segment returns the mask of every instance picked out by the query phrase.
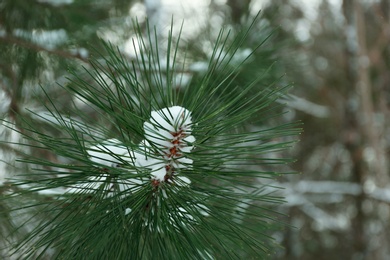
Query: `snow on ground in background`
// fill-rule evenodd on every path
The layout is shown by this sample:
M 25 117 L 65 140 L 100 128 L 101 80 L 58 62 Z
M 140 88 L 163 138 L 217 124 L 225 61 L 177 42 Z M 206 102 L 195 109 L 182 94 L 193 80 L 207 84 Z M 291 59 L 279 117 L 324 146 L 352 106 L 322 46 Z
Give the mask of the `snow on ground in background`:
M 154 34 L 153 28 L 156 28 L 157 33 L 163 40 L 159 40 L 159 47 L 163 47 L 163 45 L 167 43 L 166 39 L 171 28 L 171 23 L 173 23 L 173 35 L 177 37 L 182 25 L 181 38 L 185 39 L 190 38 L 196 38 L 205 26 L 210 23 L 209 16 L 209 10 L 210 0 L 199 0 L 195 1 L 187 0 L 178 1 L 174 0 L 145 0 L 143 4 L 136 4 L 131 8 L 130 13 L 133 17 L 137 17 L 138 21 L 141 22 L 147 17 L 152 34 Z M 124 44 L 124 49 L 127 54 L 134 57 L 135 53 L 139 51 L 139 47 L 137 41 L 134 41 L 134 37 L 132 37 Z M 222 23 L 219 26 L 214 20 L 213 25 L 219 28 Z
M 65 29 L 51 30 L 40 30 L 42 29 L 36 30 L 32 30 L 32 32 L 23 30 L 21 29 L 15 29 L 13 32 L 14 36 L 30 40 L 36 44 L 37 44 L 45 48 L 50 50 L 54 49 L 68 40 L 68 36 L 66 31 Z

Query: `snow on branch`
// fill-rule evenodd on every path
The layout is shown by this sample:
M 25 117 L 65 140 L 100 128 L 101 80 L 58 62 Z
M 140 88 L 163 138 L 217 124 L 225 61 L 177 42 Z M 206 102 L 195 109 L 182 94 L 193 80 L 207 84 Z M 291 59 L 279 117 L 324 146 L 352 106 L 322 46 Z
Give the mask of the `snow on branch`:
M 286 200 L 285 207 L 298 207 L 307 216 L 313 219 L 313 228 L 319 231 L 324 230 L 347 230 L 351 225 L 351 216 L 346 212 L 328 212 L 320 207 L 321 205 L 328 204 L 338 204 L 344 201 L 346 196 L 358 196 L 364 194 L 365 198 L 374 200 L 385 203 L 390 204 L 390 188 L 379 188 L 372 181 L 367 181 L 363 186 L 356 183 L 331 181 L 300 181 L 296 183 L 278 183 L 273 185 L 285 188 L 280 191 Z
M 328 107 L 316 104 L 305 99 L 296 96 L 289 93 L 288 97 L 286 97 L 282 98 L 276 101 L 279 103 L 285 104 L 289 107 L 303 112 L 319 118 L 325 118 L 329 116 L 330 114 L 330 110 Z
M 356 196 L 364 194 L 368 198 L 376 200 L 390 204 L 390 188 L 381 188 L 376 186 L 375 184 L 368 181 L 365 185 L 361 185 L 356 183 L 349 182 L 327 181 L 300 181 L 294 184 L 284 183 L 279 183 L 275 185 L 285 188 L 282 191 L 283 195 L 285 196 L 287 201 L 286 206 L 292 206 L 305 204 L 305 201 L 299 200 L 303 197 L 307 197 L 308 193 L 316 194 L 320 194 L 326 198 L 331 197 L 336 198 L 334 197 L 340 198 L 340 196 Z M 330 202 L 333 200 L 327 200 L 326 201 Z

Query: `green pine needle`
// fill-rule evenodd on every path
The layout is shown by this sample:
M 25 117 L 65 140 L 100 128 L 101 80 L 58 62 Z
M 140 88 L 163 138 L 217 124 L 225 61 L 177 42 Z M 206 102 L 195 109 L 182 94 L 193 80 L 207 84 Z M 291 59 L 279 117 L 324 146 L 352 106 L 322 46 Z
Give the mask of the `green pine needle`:
M 136 26 L 137 40 L 133 43 L 140 49 L 132 61 L 110 43 L 104 43 L 105 53 L 90 62 L 91 67 L 84 67 L 84 75 L 74 70 L 64 89 L 94 111 L 98 117 L 94 119 L 71 103 L 65 112 L 60 110 L 48 93 L 42 101 L 46 106 L 47 114 L 32 113 L 21 119 L 19 125 L 14 127 L 27 141 L 25 145 L 35 153 L 26 155 L 19 160 L 30 166 L 30 171 L 16 177 L 10 182 L 9 193 L 4 200 L 13 207 L 13 217 L 17 227 L 14 232 L 24 234 L 14 245 L 13 251 L 16 256 L 25 259 L 51 256 L 52 259 L 251 259 L 264 258 L 275 250 L 275 243 L 269 233 L 278 226 L 277 213 L 272 210 L 273 205 L 282 203 L 283 199 L 273 194 L 274 188 L 265 181 L 281 174 L 276 166 L 292 162 L 291 158 L 273 157 L 271 155 L 289 148 L 296 142 L 295 136 L 300 133 L 299 123 L 272 125 L 281 114 L 280 107 L 274 101 L 288 93 L 289 86 L 280 86 L 280 78 L 269 81 L 272 65 L 243 84 L 237 80 L 251 57 L 247 57 L 238 64 L 233 64 L 234 58 L 245 43 L 257 18 L 248 28 L 234 38 L 231 32 L 220 31 L 206 69 L 203 73 L 193 73 L 192 81 L 182 88 L 176 87 L 176 78 L 184 77 L 182 72 L 188 70 L 187 57 L 180 49 L 180 37 L 169 34 L 167 47 L 163 51 L 158 44 L 157 32 L 149 29 L 145 38 L 140 28 Z M 152 112 L 174 106 L 184 107 L 191 112 L 192 120 L 193 150 L 185 155 L 191 167 L 184 163 L 178 176 L 173 176 L 173 182 L 158 181 L 151 176 L 151 166 L 138 166 L 132 153 L 146 153 L 140 146 L 146 135 L 145 123 L 150 121 Z M 97 162 L 101 157 L 91 157 L 91 147 L 97 147 L 113 137 L 120 143 L 111 148 L 124 149 L 128 155 L 119 155 L 103 145 L 103 151 L 113 162 Z M 55 130 L 55 136 L 36 125 L 36 120 Z M 158 145 L 151 145 L 150 160 L 158 158 Z M 261 51 L 264 40 L 253 50 L 251 55 Z M 174 114 L 165 114 L 161 116 L 167 121 Z M 26 201 L 22 205 L 16 201 Z

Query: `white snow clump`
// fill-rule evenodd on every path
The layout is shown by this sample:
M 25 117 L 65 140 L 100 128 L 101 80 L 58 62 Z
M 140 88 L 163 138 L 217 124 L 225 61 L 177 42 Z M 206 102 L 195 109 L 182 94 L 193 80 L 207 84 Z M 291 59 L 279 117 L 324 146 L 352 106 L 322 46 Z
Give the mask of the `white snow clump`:
M 134 153 L 136 161 L 136 166 L 144 167 L 151 170 L 151 177 L 157 185 L 162 182 L 173 182 L 186 185 L 192 183 L 189 179 L 183 176 L 178 176 L 180 169 L 191 169 L 193 160 L 186 157 L 194 147 L 195 137 L 191 135 L 192 129 L 192 120 L 190 111 L 180 106 L 174 106 L 156 111 L 152 111 L 149 121 L 144 123 L 144 128 L 146 140 L 141 142 L 139 152 Z
M 101 171 L 95 176 L 90 176 L 87 180 L 77 183 L 70 188 L 68 192 L 73 193 L 84 192 L 89 193 L 103 188 L 107 192 L 107 196 L 112 196 L 114 192 L 123 192 L 127 190 L 133 190 L 142 185 L 147 180 L 138 177 L 130 178 L 123 176 L 112 176 L 109 167 L 115 167 L 123 169 L 130 172 L 131 170 L 125 168 L 123 164 L 128 164 L 140 169 L 145 169 L 150 172 L 150 180 L 154 188 L 159 187 L 161 183 L 175 184 L 178 186 L 188 186 L 191 182 L 189 178 L 180 175 L 181 169 L 191 169 L 193 160 L 188 158 L 188 154 L 193 150 L 194 146 L 195 138 L 192 134 L 192 120 L 190 111 L 180 106 L 173 106 L 156 111 L 151 111 L 151 116 L 148 121 L 144 123 L 145 139 L 139 145 L 138 149 L 130 149 L 123 145 L 119 140 L 114 138 L 106 140 L 100 144 L 91 147 L 87 149 L 90 161 L 98 167 Z

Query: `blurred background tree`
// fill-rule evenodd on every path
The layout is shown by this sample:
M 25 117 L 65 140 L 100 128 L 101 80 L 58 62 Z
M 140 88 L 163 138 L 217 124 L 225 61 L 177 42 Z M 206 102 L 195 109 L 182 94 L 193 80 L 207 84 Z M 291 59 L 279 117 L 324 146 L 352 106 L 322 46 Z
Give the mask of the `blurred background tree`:
M 206 60 L 209 47 L 206 41 L 212 42 L 221 26 L 227 26 L 239 32 L 241 24 L 261 9 L 263 18 L 257 26 L 263 32 L 279 26 L 277 33 L 270 38 L 262 52 L 256 54 L 237 81 L 245 81 L 257 67 L 261 69 L 272 63 L 274 59 L 279 60 L 270 74 L 270 82 L 282 73 L 287 72 L 283 79 L 287 84 L 292 82 L 294 86 L 292 96 L 284 101 L 289 108 L 283 119 L 287 122 L 298 119 L 305 124 L 300 144 L 295 147 L 293 156 L 299 160 L 291 169 L 285 167 L 282 171 L 298 171 L 304 174 L 279 177 L 278 185 L 286 188 L 279 193 L 288 200 L 281 208 L 288 216 L 283 220 L 295 227 L 272 234 L 284 247 L 276 254 L 275 259 L 384 259 L 390 258 L 390 190 L 388 157 L 390 141 L 389 122 L 390 76 L 389 72 L 390 20 L 390 5 L 387 0 L 370 1 L 356 0 L 278 0 L 274 1 L 258 0 L 198 1 L 174 3 L 162 0 L 128 1 L 49 0 L 23 1 L 1 0 L 0 8 L 0 112 L 3 116 L 17 122 L 17 115 L 26 107 L 37 113 L 43 110 L 42 101 L 32 99 L 32 93 L 44 95 L 38 86 L 42 85 L 51 97 L 58 96 L 57 102 L 64 109 L 74 97 L 66 96 L 53 82 L 63 83 L 69 67 L 80 65 L 89 66 L 88 58 L 96 50 L 101 50 L 97 38 L 103 38 L 117 44 L 130 58 L 134 55 L 132 41 L 134 35 L 132 20 L 137 17 L 142 26 L 147 16 L 151 25 L 156 27 L 159 34 L 159 42 L 163 44 L 172 13 L 176 17 L 175 22 L 184 18 L 183 38 L 190 47 L 189 57 L 193 64 L 192 70 L 182 74 L 191 77 L 192 72 L 202 70 L 202 61 Z M 20 151 L 19 147 L 0 144 L 0 182 L 14 171 L 15 158 Z M 0 132 L 3 139 L 21 143 L 19 137 L 3 127 Z M 250 35 L 248 48 L 252 47 L 268 33 Z M 99 117 L 92 111 L 88 111 L 93 119 Z
M 264 9 L 264 13 L 274 25 L 279 24 L 281 30 L 279 36 L 281 42 L 287 43 L 279 54 L 280 60 L 286 70 L 288 81 L 294 82 L 294 94 L 299 98 L 289 104 L 293 110 L 291 117 L 299 118 L 305 125 L 301 141 L 296 150 L 298 161 L 294 168 L 304 174 L 292 176 L 282 181 L 288 181 L 285 192 L 288 202 L 286 206 L 290 223 L 298 228 L 289 230 L 280 236 L 284 240 L 285 250 L 278 259 L 385 259 L 390 257 L 389 210 L 389 127 L 388 123 L 389 107 L 389 2 L 383 1 L 340 0 L 336 1 L 281 1 L 271 1 Z

